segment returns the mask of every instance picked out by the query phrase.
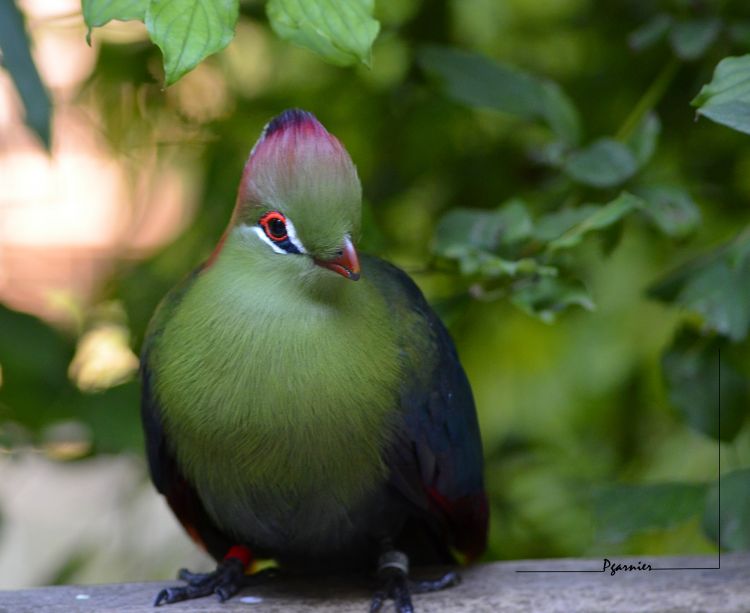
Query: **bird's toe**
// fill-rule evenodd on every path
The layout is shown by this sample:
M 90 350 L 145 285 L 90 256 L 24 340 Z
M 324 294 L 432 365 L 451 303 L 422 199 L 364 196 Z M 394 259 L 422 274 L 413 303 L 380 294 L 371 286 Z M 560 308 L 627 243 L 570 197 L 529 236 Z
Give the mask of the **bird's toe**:
M 461 576 L 457 573 L 452 571 L 435 580 L 412 580 L 409 584 L 411 593 L 416 594 L 427 593 L 441 590 L 455 586 L 460 584 L 461 580 Z

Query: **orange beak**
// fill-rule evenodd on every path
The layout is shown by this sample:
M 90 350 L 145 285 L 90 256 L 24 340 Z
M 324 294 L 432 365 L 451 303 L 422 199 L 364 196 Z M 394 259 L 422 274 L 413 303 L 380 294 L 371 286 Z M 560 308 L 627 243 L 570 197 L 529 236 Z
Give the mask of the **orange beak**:
M 360 266 L 357 253 L 350 239 L 346 237 L 341 252 L 336 258 L 328 260 L 314 260 L 317 265 L 327 268 L 343 276 L 348 279 L 355 281 L 360 278 Z

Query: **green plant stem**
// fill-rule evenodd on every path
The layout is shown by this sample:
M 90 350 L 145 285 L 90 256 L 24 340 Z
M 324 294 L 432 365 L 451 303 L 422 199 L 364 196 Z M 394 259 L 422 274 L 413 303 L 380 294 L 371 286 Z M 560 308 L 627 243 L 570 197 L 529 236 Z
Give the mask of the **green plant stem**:
M 639 100 L 618 131 L 615 137 L 617 140 L 624 141 L 629 138 L 644 116 L 657 105 L 666 92 L 680 66 L 679 60 L 673 57 L 662 69 L 649 87 Z

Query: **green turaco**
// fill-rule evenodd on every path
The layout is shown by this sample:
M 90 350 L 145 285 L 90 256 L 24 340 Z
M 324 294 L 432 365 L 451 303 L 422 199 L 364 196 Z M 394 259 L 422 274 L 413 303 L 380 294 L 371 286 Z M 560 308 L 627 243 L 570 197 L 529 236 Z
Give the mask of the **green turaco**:
M 217 593 L 221 601 L 277 571 L 252 572 L 256 559 L 274 558 L 281 573 L 371 572 L 376 582 L 371 611 L 378 611 L 391 598 L 400 613 L 412 611 L 411 594 L 450 586 L 459 580 L 454 572 L 434 581 L 412 581 L 409 566 L 452 563 L 456 552 L 471 560 L 484 551 L 488 509 L 483 489 L 481 444 L 471 390 L 448 333 L 408 275 L 381 259 L 358 255 L 355 246 L 360 230 L 361 187 L 355 167 L 343 146 L 308 111 L 288 110 L 267 124 L 245 166 L 233 215 L 213 254 L 167 296 L 154 314 L 142 352 L 142 413 L 151 477 L 190 536 L 219 562 L 215 571 L 203 574 L 180 571 L 186 584 L 159 592 L 156 605 Z

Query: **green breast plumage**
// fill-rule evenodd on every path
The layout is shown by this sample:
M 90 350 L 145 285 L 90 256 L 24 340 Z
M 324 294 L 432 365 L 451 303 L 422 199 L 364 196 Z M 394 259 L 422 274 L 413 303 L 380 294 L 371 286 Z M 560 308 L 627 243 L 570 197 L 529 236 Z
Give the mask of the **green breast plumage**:
M 152 355 L 156 392 L 166 433 L 181 468 L 219 524 L 234 532 L 247 515 L 288 508 L 295 512 L 297 500 L 314 509 L 317 499 L 322 515 L 335 508 L 350 508 L 385 479 L 382 451 L 389 441 L 397 407 L 400 381 L 399 352 L 387 305 L 375 286 L 365 280 L 353 283 L 330 273 L 330 285 L 308 284 L 298 278 L 264 276 L 233 243 L 240 239 L 230 236 L 217 263 L 199 274 L 178 302 L 159 316 L 161 332 L 155 336 Z

